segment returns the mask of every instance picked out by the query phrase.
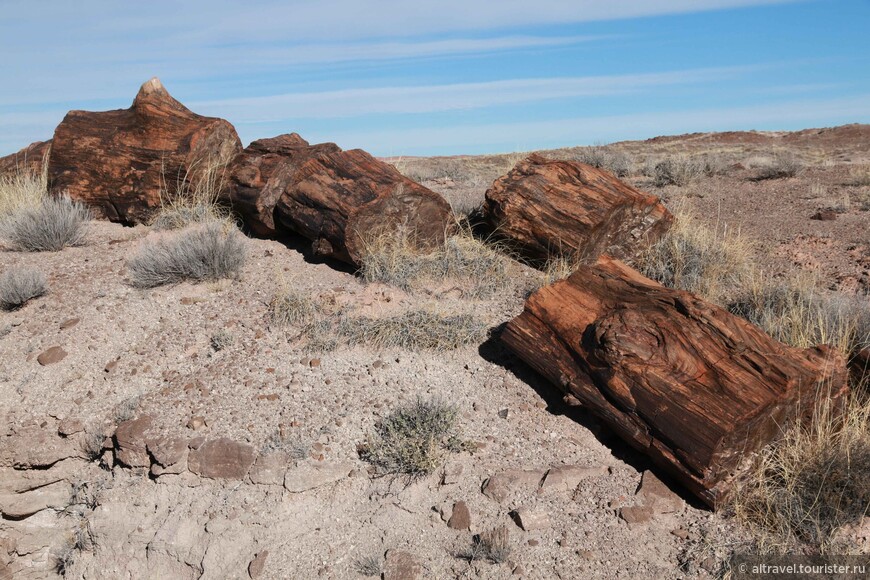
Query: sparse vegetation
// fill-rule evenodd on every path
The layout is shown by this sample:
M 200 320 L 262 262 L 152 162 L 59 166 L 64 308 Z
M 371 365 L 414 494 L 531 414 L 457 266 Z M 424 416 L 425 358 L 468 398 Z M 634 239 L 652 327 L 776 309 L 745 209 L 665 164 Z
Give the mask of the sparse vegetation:
M 76 246 L 84 241 L 87 223 L 91 217 L 90 212 L 86 206 L 65 196 L 58 197 L 44 196 L 37 205 L 25 205 L 0 218 L 0 237 L 4 238 L 13 250 L 33 252 L 50 251 L 58 251 L 68 246 Z
M 380 577 L 383 569 L 382 557 L 372 555 L 357 559 L 354 563 L 354 568 L 356 572 L 365 577 Z
M 450 350 L 479 342 L 485 335 L 486 325 L 482 320 L 469 313 L 448 314 L 429 308 L 410 309 L 400 314 L 384 317 L 342 316 L 338 324 L 338 334 L 351 344 L 369 345 L 378 348 L 399 348 L 411 350 L 433 350 L 437 351 Z
M 313 322 L 315 317 L 320 311 L 320 305 L 308 294 L 287 288 L 277 293 L 270 302 L 270 312 L 272 323 L 279 327 L 294 326 L 306 326 Z
M 234 335 L 225 329 L 221 329 L 211 336 L 210 340 L 210 344 L 213 350 L 217 352 L 225 349 L 232 345 L 234 341 Z
M 43 273 L 37 269 L 18 267 L 14 267 L 5 271 L 0 278 L 0 309 L 11 310 L 21 307 L 30 300 L 43 295 L 48 291 L 47 281 Z
M 153 243 L 146 243 L 128 263 L 132 284 L 137 287 L 148 288 L 185 281 L 215 281 L 220 279 L 237 277 L 246 260 L 246 244 L 243 236 L 233 227 L 229 227 L 219 222 L 211 222 L 181 232 L 170 238 Z
M 661 240 L 644 251 L 636 261 L 636 267 L 645 275 L 667 286 L 696 293 L 714 302 L 724 304 L 729 295 L 746 286 L 753 273 L 750 248 L 742 237 L 725 226 L 710 228 L 702 224 L 687 207 L 675 209 L 675 222 L 672 228 Z
M 45 172 L 39 174 L 24 171 L 0 177 L 0 220 L 9 215 L 24 209 L 32 209 L 40 206 L 43 200 L 47 195 L 47 176 Z
M 509 531 L 506 526 L 502 525 L 473 536 L 472 541 L 472 545 L 466 550 L 458 554 L 460 558 L 465 559 L 471 562 L 479 560 L 487 560 L 496 564 L 500 564 L 506 562 L 512 550 Z
M 284 451 L 292 460 L 300 460 L 309 456 L 311 449 L 310 445 L 297 435 L 282 435 L 280 431 L 276 431 L 266 439 L 261 449 L 261 454 L 266 454 L 278 451 Z
M 180 229 L 193 225 L 214 222 L 223 222 L 229 225 L 234 224 L 230 211 L 219 203 L 220 197 L 226 185 L 226 170 L 229 160 L 211 159 L 203 162 L 191 164 L 184 178 L 179 180 L 174 191 L 169 191 L 165 184 L 166 180 L 164 175 L 164 186 L 161 192 L 161 207 L 150 224 L 156 230 L 173 230 Z
M 862 395 L 854 394 L 846 406 L 844 416 L 839 416 L 829 399 L 824 399 L 817 407 L 813 421 L 789 429 L 780 440 L 763 449 L 755 460 L 752 468 L 738 485 L 732 508 L 737 518 L 754 532 L 757 552 L 782 554 L 806 552 L 826 554 L 848 552 L 850 548 L 844 534 L 850 525 L 857 524 L 868 512 L 870 505 L 870 405 Z
M 468 446 L 461 440 L 458 425 L 458 412 L 456 408 L 436 399 L 427 401 L 418 398 L 415 402 L 397 409 L 385 417 L 377 424 L 374 432 L 360 450 L 361 457 L 372 464 L 383 474 L 403 474 L 413 477 L 423 476 L 432 473 L 441 465 L 445 453 L 460 451 Z
M 804 166 L 800 159 L 792 153 L 788 152 L 777 152 L 770 161 L 759 169 L 756 178 L 757 180 L 778 179 L 787 178 L 796 176 L 803 170 Z
M 687 185 L 701 177 L 705 172 L 705 164 L 692 158 L 680 155 L 668 157 L 655 165 L 653 171 L 654 184 L 658 187 L 673 185 L 678 187 L 682 187 Z
M 608 171 L 618 177 L 625 177 L 631 175 L 633 168 L 633 164 L 630 156 L 626 153 L 617 149 L 610 147 L 595 145 L 574 150 L 574 159 L 585 164 Z
M 464 231 L 459 234 L 448 237 L 443 246 L 427 253 L 416 250 L 406 238 L 380 236 L 368 241 L 365 248 L 365 255 L 360 273 L 364 280 L 389 284 L 407 291 L 459 289 L 464 296 L 477 299 L 490 297 L 503 290 L 508 280 L 507 271 L 507 259 L 494 245 L 475 239 L 470 232 Z
M 852 167 L 849 172 L 850 178 L 848 184 L 858 187 L 863 187 L 870 186 L 870 164 L 865 164 L 861 165 L 857 165 Z

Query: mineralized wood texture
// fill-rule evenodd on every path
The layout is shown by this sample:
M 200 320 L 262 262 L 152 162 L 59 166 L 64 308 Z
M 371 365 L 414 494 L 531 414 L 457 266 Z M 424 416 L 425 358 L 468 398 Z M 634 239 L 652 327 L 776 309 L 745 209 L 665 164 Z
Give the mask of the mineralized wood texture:
M 51 140 L 46 141 L 38 141 L 31 144 L 17 152 L 4 157 L 0 157 L 0 177 L 7 176 L 13 177 L 17 175 L 29 173 L 33 175 L 38 175 L 42 173 L 51 145 Z
M 341 151 L 337 145 L 330 143 L 321 144 L 312 146 L 297 133 L 253 141 L 234 161 L 230 169 L 230 185 L 224 193 L 224 199 L 245 222 L 253 233 L 261 237 L 274 237 L 276 233 L 274 214 L 276 204 L 292 181 L 296 170 L 306 161 L 323 153 L 336 153 Z
M 365 252 L 366 240 L 386 236 L 406 235 L 411 243 L 422 249 L 432 248 L 442 243 L 453 224 L 451 207 L 440 195 L 403 176 L 392 166 L 376 159 L 362 150 L 324 152 L 313 157 L 294 171 L 276 206 L 275 217 L 278 223 L 312 240 L 315 253 L 336 258 L 358 265 Z
M 100 217 L 127 223 L 140 223 L 148 221 L 159 207 L 162 188 L 172 194 L 185 188 L 180 184 L 213 163 L 219 163 L 232 158 L 241 150 L 241 144 L 233 126 L 225 120 L 197 115 L 170 96 L 157 78 L 143 84 L 130 109 L 101 112 L 70 111 L 55 130 L 48 166 L 49 187 L 54 194 L 65 193 L 92 206 Z
M 533 155 L 519 163 L 506 175 L 498 179 L 487 192 L 482 214 L 490 229 L 513 244 L 523 255 L 534 260 L 545 260 L 554 255 L 566 255 L 593 260 L 604 253 L 620 258 L 631 257 L 647 245 L 656 241 L 673 224 L 673 217 L 654 195 L 644 193 L 621 181 L 609 173 L 578 162 L 548 160 L 538 155 Z
M 712 507 L 723 499 L 742 458 L 773 439 L 790 419 L 810 413 L 820 390 L 828 390 L 836 400 L 848 391 L 844 358 L 825 347 L 798 350 L 777 342 L 748 322 L 687 292 L 665 288 L 618 261 L 604 256 L 595 265 L 582 267 L 567 279 L 539 290 L 528 299 L 523 313 L 509 322 L 501 338 L 509 349 L 608 424 L 618 435 L 651 458 Z

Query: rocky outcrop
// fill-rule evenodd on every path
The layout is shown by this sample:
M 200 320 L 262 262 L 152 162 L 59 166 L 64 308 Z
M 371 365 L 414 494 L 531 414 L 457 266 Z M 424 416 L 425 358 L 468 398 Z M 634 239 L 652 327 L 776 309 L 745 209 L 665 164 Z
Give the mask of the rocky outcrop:
M 188 459 L 188 467 L 190 471 L 203 477 L 218 479 L 235 479 L 239 480 L 245 477 L 256 459 L 257 451 L 248 444 L 237 442 L 227 438 L 221 438 L 207 441 L 196 449 L 191 450 Z
M 230 185 L 223 194 L 223 199 L 241 217 L 253 234 L 262 237 L 272 237 L 276 236 L 275 208 L 279 200 L 291 183 L 295 173 L 304 162 L 323 153 L 336 153 L 341 151 L 337 145 L 330 143 L 320 144 L 312 146 L 297 133 L 254 141 L 235 159 L 230 170 Z
M 143 84 L 130 109 L 101 112 L 70 111 L 55 130 L 48 162 L 48 177 L 51 191 L 56 194 L 65 193 L 92 206 L 98 215 L 113 221 L 128 223 L 143 223 L 150 219 L 160 204 L 162 190 L 174 195 L 200 177 L 209 165 L 219 165 L 233 158 L 242 148 L 234 127 L 225 120 L 197 115 L 172 97 L 157 78 Z
M 43 172 L 51 145 L 51 140 L 46 141 L 38 141 L 31 144 L 17 152 L 4 157 L 0 157 L 0 177 L 9 176 L 15 176 L 23 174 L 39 175 Z
M 660 237 L 672 225 L 673 217 L 654 195 L 643 193 L 606 172 L 578 162 L 548 160 L 538 155 L 531 155 L 506 175 L 498 179 L 487 192 L 482 212 L 487 227 L 526 257 L 536 261 L 544 261 L 553 256 L 562 255 L 593 260 L 605 252 L 617 258 L 630 257 Z
M 311 240 L 315 254 L 338 259 L 358 265 L 365 253 L 367 241 L 383 236 L 392 237 L 402 235 L 412 245 L 425 250 L 442 244 L 453 223 L 450 205 L 438 194 L 403 176 L 392 166 L 376 159 L 362 150 L 338 151 L 326 150 L 306 161 L 290 175 L 275 209 L 276 223 Z
M 704 501 L 714 506 L 726 496 L 741 458 L 770 441 L 791 419 L 810 415 L 821 391 L 827 389 L 835 402 L 848 391 L 844 358 L 825 346 L 801 350 L 780 344 L 746 321 L 687 292 L 666 288 L 607 256 L 594 265 L 581 267 L 571 277 L 539 290 L 527 300 L 523 313 L 508 323 L 501 337 L 508 348 L 565 392 L 570 394 L 633 446 L 642 451 Z

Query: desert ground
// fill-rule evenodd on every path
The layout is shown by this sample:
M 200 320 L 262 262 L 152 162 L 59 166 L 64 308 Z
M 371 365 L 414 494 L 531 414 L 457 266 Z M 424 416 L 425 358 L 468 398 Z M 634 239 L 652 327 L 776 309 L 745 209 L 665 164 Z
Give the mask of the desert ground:
M 403 285 L 371 281 L 344 263 L 316 259 L 299 238 L 244 239 L 248 257 L 237 278 L 205 283 L 182 282 L 143 290 L 132 283 L 128 263 L 143 247 L 174 234 L 144 225 L 130 227 L 94 219 L 82 244 L 55 252 L 0 251 L 0 271 L 27 265 L 45 272 L 49 293 L 0 316 L 0 408 L 4 419 L 0 456 L 0 578 L 360 578 L 718 578 L 729 575 L 732 555 L 754 549 L 755 534 L 725 510 L 711 511 L 581 408 L 567 405 L 559 391 L 500 345 L 497 331 L 522 310 L 527 294 L 558 276 L 500 254 L 487 269 L 462 279 Z M 868 304 L 870 285 L 870 125 L 793 132 L 692 134 L 613 144 L 602 149 L 625 165 L 623 179 L 726 240 L 739 238 L 748 248 L 750 261 L 773 280 L 811 277 L 825 295 Z M 441 401 L 455 408 L 458 447 L 445 451 L 431 473 L 417 477 L 379 473 L 365 458 L 365 449 L 379 423 L 397 408 L 419 401 Z M 304 296 L 318 313 L 338 312 L 377 321 L 411 311 L 455 316 L 478 341 L 461 340 L 457 348 L 414 348 L 373 341 L 329 327 L 316 331 L 275 321 L 276 296 Z M 487 188 L 525 155 L 389 159 L 403 174 L 445 196 L 460 219 L 482 203 Z M 655 165 L 667 158 L 703 159 L 708 164 L 677 185 L 655 179 Z M 758 174 L 784 154 L 801 166 L 793 175 L 761 180 Z M 870 532 L 866 521 L 842 533 L 853 552 L 866 551 Z M 589 147 L 541 152 L 551 158 L 589 160 Z M 499 546 L 481 547 L 480 534 Z

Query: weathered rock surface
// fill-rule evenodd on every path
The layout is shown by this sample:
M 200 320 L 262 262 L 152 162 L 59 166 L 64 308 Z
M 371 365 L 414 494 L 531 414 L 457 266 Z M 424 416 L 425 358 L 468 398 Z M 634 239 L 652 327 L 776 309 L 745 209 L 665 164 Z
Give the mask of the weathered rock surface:
M 129 467 L 149 467 L 151 463 L 147 448 L 146 432 L 152 423 L 152 417 L 148 415 L 143 416 L 120 423 L 115 431 L 114 438 L 117 461 Z
M 643 193 L 606 172 L 578 162 L 566 161 L 550 161 L 538 155 L 531 155 L 506 175 L 498 179 L 486 193 L 483 216 L 490 229 L 516 247 L 523 255 L 534 260 L 544 260 L 553 255 L 567 255 L 593 260 L 604 253 L 620 258 L 630 257 L 660 237 L 672 225 L 673 217 L 654 195 Z
M 503 502 L 512 494 L 521 490 L 533 491 L 538 487 L 544 474 L 542 471 L 534 470 L 508 470 L 492 476 L 483 483 L 482 490 L 483 494 L 492 499 L 499 502 Z
M 471 528 L 471 513 L 465 501 L 457 501 L 453 506 L 451 515 L 448 521 L 448 526 L 453 529 L 460 530 L 466 530 Z
M 616 260 L 605 257 L 592 266 L 584 266 L 567 279 L 541 289 L 528 298 L 523 313 L 508 323 L 501 337 L 507 347 L 565 392 L 572 394 L 627 442 L 645 453 L 710 506 L 724 498 L 741 457 L 770 441 L 791 418 L 809 415 L 821 389 L 830 389 L 834 401 L 848 391 L 844 359 L 825 346 L 801 350 L 780 344 L 748 322 L 686 292 L 665 288 Z
M 275 452 L 259 455 L 249 474 L 252 483 L 264 485 L 283 485 L 286 472 L 290 463 L 290 457 L 285 451 L 276 451 Z
M 24 174 L 38 175 L 42 173 L 45 167 L 46 160 L 51 147 L 51 140 L 46 141 L 38 141 L 29 145 L 17 152 L 7 156 L 0 157 L 0 177 L 5 176 L 14 176 Z
M 525 507 L 520 507 L 510 513 L 516 524 L 525 531 L 534 531 L 549 528 L 551 524 L 549 515 L 545 512 Z
M 339 481 L 347 477 L 353 468 L 352 464 L 342 463 L 316 462 L 301 462 L 295 467 L 287 470 L 284 481 L 284 486 L 287 491 L 294 493 L 300 493 Z
M 276 206 L 275 217 L 277 223 L 310 239 L 316 255 L 333 257 L 357 265 L 365 252 L 366 240 L 384 236 L 405 235 L 410 243 L 422 249 L 432 248 L 442 243 L 453 224 L 450 204 L 438 194 L 403 176 L 393 166 L 378 160 L 362 150 L 322 152 L 306 161 L 292 173 Z
M 304 162 L 321 154 L 328 153 L 337 153 L 342 150 L 332 142 L 312 146 L 297 133 L 254 141 L 234 160 L 230 169 L 230 185 L 223 194 L 224 199 L 243 220 L 253 233 L 261 237 L 272 237 L 276 236 L 275 209 L 278 201 L 292 182 L 294 174 Z
M 69 354 L 59 345 L 55 345 L 48 348 L 37 356 L 37 361 L 41 366 L 46 366 L 60 362 Z
M 207 441 L 198 448 L 191 450 L 188 457 L 188 469 L 192 472 L 203 477 L 218 479 L 243 479 L 248 472 L 256 459 L 256 450 L 250 445 L 234 441 L 228 438 L 219 438 Z
M 573 492 L 580 484 L 584 479 L 598 477 L 608 474 L 608 468 L 603 466 L 595 467 L 585 467 L 568 465 L 552 467 L 544 477 L 539 490 L 542 495 Z
M 0 511 L 5 518 L 23 518 L 34 514 L 49 507 L 61 509 L 69 505 L 71 494 L 71 485 L 65 481 L 60 481 L 21 493 L 0 493 Z
M 390 550 L 386 552 L 383 576 L 383 580 L 415 580 L 422 577 L 423 568 L 409 552 L 401 550 Z
M 54 194 L 65 193 L 92 206 L 100 217 L 124 223 L 143 223 L 150 219 L 160 203 L 162 189 L 168 188 L 170 195 L 180 190 L 185 179 L 195 179 L 208 164 L 229 161 L 241 150 L 241 144 L 233 126 L 225 120 L 196 115 L 171 96 L 157 78 L 143 84 L 130 109 L 101 112 L 70 111 L 55 130 L 48 162 L 49 187 Z

